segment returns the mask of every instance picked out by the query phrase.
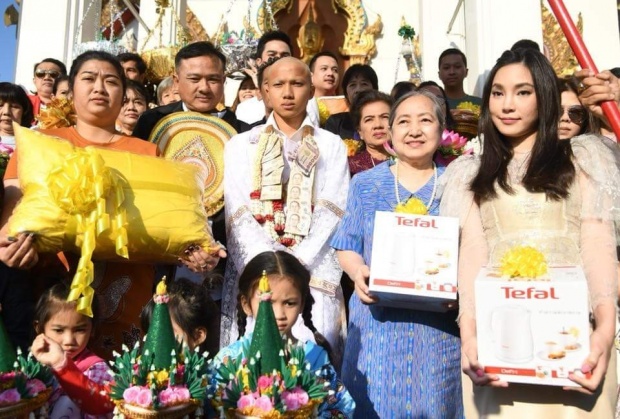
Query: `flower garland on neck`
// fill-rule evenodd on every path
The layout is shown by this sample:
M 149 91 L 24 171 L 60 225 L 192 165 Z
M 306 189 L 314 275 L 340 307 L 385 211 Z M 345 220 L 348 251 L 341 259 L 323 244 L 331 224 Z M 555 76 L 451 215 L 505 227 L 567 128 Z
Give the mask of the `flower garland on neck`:
M 272 126 L 268 126 L 259 136 L 257 151 L 254 164 L 252 182 L 252 191 L 250 194 L 251 203 L 250 208 L 255 219 L 275 242 L 279 243 L 288 248 L 292 248 L 298 244 L 303 240 L 304 236 L 285 232 L 286 222 L 286 216 L 284 212 L 284 201 L 281 197 L 278 199 L 269 199 L 262 196 L 263 183 L 262 185 L 264 159 L 266 151 L 272 152 L 274 148 L 280 151 L 279 158 L 285 159 L 282 155 L 283 147 L 283 138 L 276 132 Z M 308 139 L 313 140 L 314 130 L 309 127 L 304 127 L 302 134 L 302 142 Z M 271 186 L 279 187 L 281 192 L 283 186 L 280 179 L 280 184 Z

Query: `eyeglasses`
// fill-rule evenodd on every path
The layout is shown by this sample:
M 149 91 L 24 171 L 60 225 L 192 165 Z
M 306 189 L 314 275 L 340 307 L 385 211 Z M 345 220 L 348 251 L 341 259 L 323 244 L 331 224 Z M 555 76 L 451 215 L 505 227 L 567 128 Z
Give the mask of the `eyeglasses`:
M 54 79 L 58 78 L 61 74 L 59 71 L 55 70 L 46 70 L 40 69 L 35 71 L 35 76 L 40 79 L 44 79 L 46 75 L 48 75 L 52 78 Z
M 586 121 L 587 117 L 587 112 L 585 107 L 580 105 L 574 105 L 570 106 L 562 106 L 562 110 L 563 110 L 562 114 L 567 113 L 570 121 L 578 125 L 582 125 Z

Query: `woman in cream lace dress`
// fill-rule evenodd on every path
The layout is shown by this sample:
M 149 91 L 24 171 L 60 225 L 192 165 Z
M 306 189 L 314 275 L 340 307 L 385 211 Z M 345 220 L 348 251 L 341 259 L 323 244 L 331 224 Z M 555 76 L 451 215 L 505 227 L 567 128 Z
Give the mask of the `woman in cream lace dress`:
M 597 136 L 581 136 L 565 142 L 559 142 L 557 128 L 560 115 L 560 98 L 553 70 L 545 57 L 536 51 L 505 51 L 491 72 L 484 89 L 480 127 L 484 137 L 483 154 L 478 157 L 464 157 L 453 163 L 446 172 L 447 183 L 441 203 L 441 215 L 459 216 L 462 227 L 459 270 L 460 326 L 462 345 L 463 382 L 466 417 L 539 418 L 613 418 L 616 394 L 615 354 L 611 356 L 614 333 L 616 282 L 616 258 L 613 222 L 620 214 L 620 175 L 614 159 L 615 150 L 607 147 Z M 582 372 L 592 372 L 591 378 L 569 377 L 582 386 L 577 391 L 547 386 L 509 384 L 485 372 L 478 359 L 475 312 L 474 280 L 481 266 L 497 263 L 506 250 L 518 244 L 532 245 L 544 253 L 549 264 L 581 264 L 587 277 L 594 324 L 590 339 L 591 351 L 582 364 Z

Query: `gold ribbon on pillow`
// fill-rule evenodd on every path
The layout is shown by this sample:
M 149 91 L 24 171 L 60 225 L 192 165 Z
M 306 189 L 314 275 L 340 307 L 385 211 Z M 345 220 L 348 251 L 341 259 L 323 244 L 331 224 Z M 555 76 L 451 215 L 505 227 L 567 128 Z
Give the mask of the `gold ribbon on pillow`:
M 77 312 L 92 317 L 92 302 L 95 290 L 91 287 L 94 277 L 94 266 L 91 259 L 96 246 L 96 237 L 111 227 L 111 235 L 115 243 L 116 254 L 124 258 L 129 258 L 127 247 L 128 242 L 126 229 L 127 219 L 123 205 L 124 197 L 121 178 L 105 166 L 103 158 L 92 148 L 76 149 L 67 157 L 62 165 L 55 168 L 49 173 L 47 180 L 50 194 L 60 208 L 75 218 L 77 226 L 76 246 L 80 247 L 81 252 L 76 273 L 72 282 L 68 301 L 77 301 Z M 111 207 L 112 211 L 111 217 L 106 211 L 107 207 Z

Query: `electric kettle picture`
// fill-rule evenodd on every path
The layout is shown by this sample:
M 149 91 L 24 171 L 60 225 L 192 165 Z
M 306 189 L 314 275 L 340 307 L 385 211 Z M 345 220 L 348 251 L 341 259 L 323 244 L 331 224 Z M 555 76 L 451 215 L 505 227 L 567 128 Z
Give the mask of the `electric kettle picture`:
M 512 306 L 494 308 L 491 314 L 491 326 L 496 358 L 502 361 L 510 363 L 524 363 L 533 360 L 533 338 L 531 328 L 531 314 L 529 310 L 525 308 Z

